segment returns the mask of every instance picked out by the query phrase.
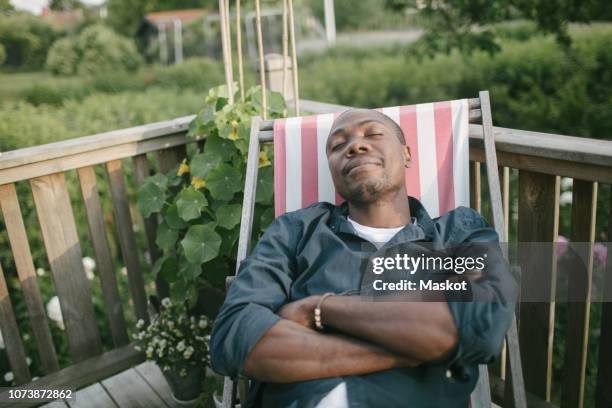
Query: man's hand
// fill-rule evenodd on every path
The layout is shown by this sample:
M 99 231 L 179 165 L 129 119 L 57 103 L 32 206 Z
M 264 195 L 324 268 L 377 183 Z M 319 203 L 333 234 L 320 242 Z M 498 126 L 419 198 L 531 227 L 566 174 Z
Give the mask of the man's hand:
M 277 313 L 280 317 L 294 322 L 308 328 L 314 328 L 314 310 L 321 296 L 315 295 L 313 296 L 309 296 L 293 302 L 286 304 L 279 309 Z

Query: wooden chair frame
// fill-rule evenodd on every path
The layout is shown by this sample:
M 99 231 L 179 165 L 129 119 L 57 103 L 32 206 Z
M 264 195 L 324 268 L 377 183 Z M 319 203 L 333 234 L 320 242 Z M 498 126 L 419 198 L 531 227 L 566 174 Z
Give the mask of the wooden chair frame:
M 501 242 L 507 242 L 504 225 L 504 216 L 493 129 L 489 92 L 481 91 L 478 98 L 469 99 L 469 123 L 482 123 L 484 145 L 489 193 L 492 206 L 493 224 Z M 262 121 L 260 117 L 254 117 L 252 121 L 245 183 L 243 207 L 237 256 L 236 273 L 242 260 L 246 258 L 250 250 L 249 245 L 251 240 L 258 170 L 258 161 L 261 144 L 273 142 L 273 120 Z M 514 317 L 506 336 L 508 354 L 509 372 L 506 382 L 505 399 L 516 408 L 522 408 L 527 407 L 521 363 L 516 318 Z M 475 408 L 491 407 L 491 395 L 487 365 L 479 365 L 479 380 L 471 398 L 471 406 Z M 235 405 L 237 393 L 243 402 L 247 394 L 247 385 L 246 380 L 236 381 L 228 377 L 224 377 L 223 408 L 230 408 Z M 228 277 L 227 286 L 231 285 L 232 277 Z

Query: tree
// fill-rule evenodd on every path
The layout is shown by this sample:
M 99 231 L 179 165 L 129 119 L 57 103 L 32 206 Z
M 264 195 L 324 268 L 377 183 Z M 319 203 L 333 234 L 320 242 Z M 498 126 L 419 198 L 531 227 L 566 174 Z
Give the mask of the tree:
M 10 0 L 0 0 L 0 12 L 8 12 L 13 11 L 15 10 L 13 5 L 11 4 Z
M 79 9 L 83 8 L 83 4 L 78 0 L 51 0 L 48 7 L 52 10 L 62 11 L 67 10 L 72 10 Z
M 592 20 L 612 18 L 612 3 L 608 0 L 508 0 L 504 1 L 492 0 L 386 0 L 386 7 L 396 10 L 400 10 L 410 7 L 418 9 L 418 16 L 426 31 L 421 40 L 421 45 L 424 51 L 430 54 L 457 49 L 468 52 L 475 49 L 483 49 L 493 53 L 499 49 L 495 33 L 490 25 L 511 19 L 525 19 L 533 21 L 541 32 L 553 34 L 561 45 L 569 47 L 571 40 L 568 33 L 568 24 L 574 22 L 586 23 Z

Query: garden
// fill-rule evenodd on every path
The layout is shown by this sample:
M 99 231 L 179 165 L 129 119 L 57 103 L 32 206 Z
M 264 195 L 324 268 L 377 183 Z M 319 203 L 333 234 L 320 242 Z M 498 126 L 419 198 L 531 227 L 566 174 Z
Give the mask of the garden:
M 147 295 L 156 294 L 160 278 L 169 285 L 165 296 L 153 297 L 151 302 L 161 317 L 150 328 L 133 313 L 126 267 L 116 233 L 107 235 L 130 340 L 141 342 L 140 349 L 161 367 L 175 365 L 185 372 L 194 364 L 207 361 L 207 336 L 225 291 L 225 278 L 234 273 L 242 204 L 251 117 L 262 112 L 261 88 L 256 85 L 256 73 L 250 64 L 245 72 L 246 99 L 231 103 L 225 82 L 223 62 L 212 58 L 194 55 L 180 64 L 164 65 L 152 60 L 135 38 L 138 21 L 124 24 L 129 13 L 119 13 L 107 21 L 92 13 L 71 29 L 59 29 L 0 0 L 0 152 L 29 147 L 192 115 L 188 137 L 207 139 L 187 146 L 184 157 L 168 169 L 157 168 L 141 185 L 129 184 L 127 189 Z M 491 21 L 484 31 L 495 40 L 471 39 L 456 47 L 443 34 L 430 40 L 427 23 L 405 12 L 412 2 L 371 0 L 352 11 L 350 1 L 337 1 L 337 28 L 342 33 L 411 23 L 426 31 L 421 42 L 370 47 L 332 47 L 299 55 L 300 97 L 310 100 L 370 108 L 470 97 L 487 88 L 491 92 L 493 119 L 496 126 L 589 138 L 612 140 L 612 12 L 604 7 L 598 22 L 565 22 L 565 32 L 549 29 L 538 19 L 480 16 Z M 62 315 L 29 184 L 24 181 L 16 183 L 38 283 L 61 368 L 72 363 Z M 94 309 L 104 351 L 114 348 L 94 248 L 89 235 L 87 212 L 80 197 L 79 176 L 71 170 L 66 177 Z M 4 271 L 31 372 L 35 378 L 45 374 L 22 294 L 4 218 L 0 218 L 0 263 Z M 273 219 L 273 149 L 266 147 L 259 156 L 259 173 L 253 231 L 253 243 Z M 595 277 L 603 277 L 606 263 L 611 188 L 602 185 L 597 195 Z M 585 391 L 585 407 L 594 402 L 602 303 L 592 302 L 590 312 L 588 357 Z M 567 313 L 565 304 L 556 305 L 555 346 L 553 358 L 553 382 L 562 382 Z M 558 233 L 562 240 L 571 235 L 572 179 L 561 179 Z M 116 231 L 107 173 L 99 165 L 96 170 L 106 231 Z M 267 93 L 267 117 L 277 118 L 292 114 L 291 107 L 279 93 Z M 14 385 L 14 377 L 0 336 L 0 387 Z M 518 171 L 510 171 L 510 217 L 518 217 Z M 153 258 L 144 234 L 148 218 L 159 220 L 155 240 L 159 253 Z M 222 378 L 207 376 L 200 401 L 210 401 L 211 392 L 222 390 Z M 361 27 L 360 18 L 382 9 L 370 27 Z M 130 181 L 136 172 L 133 162 L 125 161 L 125 174 Z M 156 3 L 128 2 L 142 13 Z M 201 7 L 204 2 L 174 1 L 181 7 Z M 559 405 L 562 390 L 553 387 L 552 401 Z M 516 223 L 510 224 L 509 241 L 517 241 Z M 121 8 L 119 2 L 110 0 L 108 13 Z M 179 340 L 188 333 L 196 348 Z M 310 11 L 321 18 L 320 1 Z M 483 213 L 490 218 L 491 208 L 483 201 Z M 592 284 L 601 289 L 604 283 L 596 278 Z M 174 336 L 163 340 L 162 332 Z M 65 11 L 69 2 L 59 2 Z

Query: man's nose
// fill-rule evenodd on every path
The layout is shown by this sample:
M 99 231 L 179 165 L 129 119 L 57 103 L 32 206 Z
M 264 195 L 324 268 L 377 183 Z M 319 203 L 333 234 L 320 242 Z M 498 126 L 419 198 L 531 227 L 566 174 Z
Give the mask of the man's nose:
M 351 156 L 367 152 L 371 149 L 368 144 L 363 137 L 353 137 L 349 142 L 347 152 L 347 156 Z

